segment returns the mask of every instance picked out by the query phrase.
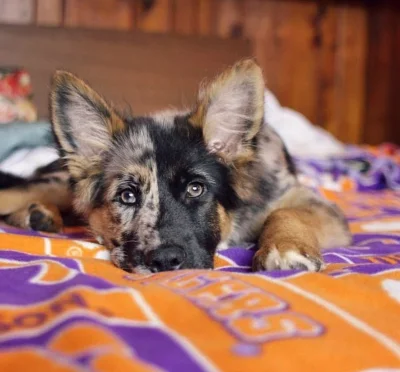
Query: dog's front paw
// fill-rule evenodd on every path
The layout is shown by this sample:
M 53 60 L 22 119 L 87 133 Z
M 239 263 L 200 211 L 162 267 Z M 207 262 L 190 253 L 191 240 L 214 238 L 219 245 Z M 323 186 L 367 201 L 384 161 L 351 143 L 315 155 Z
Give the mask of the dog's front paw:
M 274 270 L 304 270 L 317 272 L 324 268 L 324 264 L 318 248 L 307 245 L 300 241 L 296 242 L 292 241 L 283 241 L 279 242 L 272 242 L 267 246 L 261 247 L 256 253 L 253 260 L 253 271 Z
M 61 216 L 58 210 L 49 206 L 37 203 L 32 203 L 28 210 L 27 227 L 35 231 L 41 231 L 46 232 L 57 233 L 62 230 L 63 224 Z

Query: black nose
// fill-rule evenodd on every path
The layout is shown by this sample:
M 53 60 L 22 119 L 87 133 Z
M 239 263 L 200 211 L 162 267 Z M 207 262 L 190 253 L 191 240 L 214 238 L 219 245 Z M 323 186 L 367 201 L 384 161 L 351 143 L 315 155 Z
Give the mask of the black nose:
M 179 246 L 162 246 L 148 253 L 147 258 L 147 264 L 152 272 L 156 272 L 177 270 L 182 267 L 186 257 L 185 252 L 183 248 Z

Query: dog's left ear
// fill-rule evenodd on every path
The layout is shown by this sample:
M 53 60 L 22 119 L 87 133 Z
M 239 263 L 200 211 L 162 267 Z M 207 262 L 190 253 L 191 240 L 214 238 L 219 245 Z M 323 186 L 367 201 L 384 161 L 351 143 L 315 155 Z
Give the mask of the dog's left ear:
M 54 133 L 63 153 L 68 157 L 72 155 L 79 158 L 88 159 L 98 155 L 102 152 L 107 149 L 114 134 L 124 128 L 124 122 L 113 109 L 106 103 L 104 99 L 84 82 L 72 74 L 64 71 L 58 71 L 53 75 L 50 104 L 52 118 L 52 122 Z
M 195 126 L 201 127 L 209 151 L 216 153 L 227 163 L 231 163 L 246 157 L 251 150 L 252 144 L 251 142 L 259 131 L 263 122 L 264 114 L 264 82 L 261 69 L 254 61 L 249 59 L 237 63 L 199 91 L 197 106 L 195 111 L 190 118 L 191 123 Z

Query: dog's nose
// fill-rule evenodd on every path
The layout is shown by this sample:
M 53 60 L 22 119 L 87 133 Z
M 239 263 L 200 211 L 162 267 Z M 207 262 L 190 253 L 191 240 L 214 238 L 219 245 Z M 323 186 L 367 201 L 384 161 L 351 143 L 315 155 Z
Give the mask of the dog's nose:
M 183 248 L 179 246 L 162 246 L 148 253 L 147 258 L 147 264 L 152 272 L 156 272 L 177 270 L 181 268 L 184 262 L 186 257 L 185 252 Z

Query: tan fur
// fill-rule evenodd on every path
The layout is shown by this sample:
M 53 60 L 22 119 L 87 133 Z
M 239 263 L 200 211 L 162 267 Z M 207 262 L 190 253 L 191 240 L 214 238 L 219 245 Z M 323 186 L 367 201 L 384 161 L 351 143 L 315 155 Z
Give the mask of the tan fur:
M 263 102 L 264 90 L 264 82 L 261 68 L 252 60 L 248 59 L 237 63 L 231 68 L 226 70 L 210 83 L 203 86 L 199 92 L 197 106 L 190 119 L 192 125 L 203 128 L 203 136 L 210 151 L 217 153 L 223 161 L 229 164 L 236 162 L 247 161 L 252 155 L 252 150 L 248 143 L 259 132 L 264 114 Z M 234 132 L 245 131 L 242 142 L 236 144 L 232 139 Z M 252 110 L 243 118 L 242 107 L 251 98 Z M 245 128 L 239 123 L 252 122 L 251 128 Z M 240 91 L 244 85 L 249 92 L 247 97 L 246 92 Z
M 129 174 L 134 175 L 135 179 L 136 177 L 139 183 L 140 182 L 145 185 L 146 185 L 146 191 L 148 191 L 148 187 L 150 187 L 151 179 L 155 177 L 156 176 L 152 174 L 152 170 L 147 167 L 135 164 L 129 164 L 124 168 L 126 169 L 126 173 Z
M 229 214 L 227 212 L 223 207 L 223 206 L 219 204 L 217 208 L 218 217 L 219 229 L 221 236 L 221 240 L 224 241 L 228 237 L 231 232 L 232 222 L 232 216 Z
M 94 178 L 104 171 L 101 166 L 101 152 L 107 150 L 110 139 L 112 135 L 125 128 L 124 122 L 112 107 L 98 94 L 83 81 L 72 74 L 64 71 L 57 71 L 54 75 L 52 81 L 51 108 L 53 128 L 64 152 L 69 172 L 72 178 L 79 181 L 76 185 L 74 203 L 76 210 L 86 216 L 89 212 L 89 208 L 95 189 Z M 62 117 L 57 96 L 58 90 L 62 87 L 68 87 L 68 96 L 72 104 L 71 115 L 75 115 L 75 119 L 71 121 L 80 123 L 81 128 L 73 128 L 77 131 L 82 131 L 81 135 L 77 136 L 80 143 L 78 146 L 79 151 L 73 148 L 68 140 L 64 137 L 64 133 L 61 128 L 60 117 Z M 98 121 L 101 125 L 96 126 L 97 131 L 89 130 L 85 131 L 84 128 L 88 121 Z M 107 114 L 100 116 L 99 111 Z M 89 100 L 91 104 L 84 103 Z M 86 100 L 80 98 L 86 96 Z M 94 149 L 88 153 L 89 149 Z
M 75 197 L 73 201 L 73 205 L 78 212 L 87 217 L 88 213 L 90 213 L 90 207 L 92 198 L 95 192 L 95 187 L 96 185 L 94 179 L 94 174 L 93 176 L 89 176 L 81 179 L 75 186 Z
M 102 171 L 100 163 L 100 156 L 93 156 L 90 158 L 86 158 L 78 155 L 72 154 L 68 154 L 64 157 L 68 160 L 68 167 L 69 173 L 73 179 L 80 179 L 89 177 L 90 178 L 97 175 L 101 173 Z
M 33 212 L 39 212 L 41 215 L 41 222 L 42 226 L 46 226 L 46 231 L 55 233 L 61 231 L 63 226 L 63 221 L 59 210 L 56 206 L 51 204 L 45 205 L 38 202 L 36 203 L 29 204 L 5 217 L 5 222 L 13 226 L 25 229 L 31 229 L 30 218 Z
M 80 185 L 80 192 L 82 199 L 77 203 L 78 211 L 83 212 L 87 207 L 87 201 L 90 200 L 92 188 L 90 181 L 92 177 L 101 171 L 99 163 L 101 153 L 107 149 L 111 136 L 126 127 L 123 121 L 113 108 L 99 95 L 84 82 L 80 79 L 69 73 L 64 71 L 57 71 L 54 75 L 52 81 L 52 92 L 50 97 L 52 122 L 54 131 L 60 143 L 67 160 L 67 164 L 70 175 L 75 179 L 88 179 L 85 185 Z M 67 93 L 71 108 L 68 113 L 72 122 L 79 123 L 79 127 L 69 129 L 79 133 L 77 137 L 78 152 L 65 137 L 60 119 L 63 115 L 57 99 L 57 91 L 63 87 L 68 87 Z M 91 122 L 98 122 L 102 125 L 95 126 L 96 130 L 92 130 Z M 81 98 L 86 96 L 86 100 Z
M 117 241 L 120 239 L 121 232 L 118 228 L 116 224 L 110 218 L 111 214 L 107 206 L 95 209 L 91 211 L 88 220 L 89 224 L 92 234 L 97 237 L 100 236 L 104 241 L 104 245 L 108 248 L 113 247 L 112 240 L 113 239 Z M 109 232 L 109 234 L 105 234 L 105 232 Z
M 249 207 L 241 208 L 240 212 L 227 213 L 219 204 L 217 211 L 217 219 L 221 236 L 221 246 L 259 239 L 260 248 L 254 259 L 254 266 L 257 270 L 268 268 L 296 268 L 300 265 L 306 266 L 308 270 L 319 270 L 322 264 L 320 250 L 334 245 L 344 245 L 350 243 L 350 234 L 341 214 L 330 204 L 320 199 L 311 191 L 298 185 L 295 175 L 289 172 L 287 160 L 284 155 L 284 146 L 278 135 L 268 126 L 263 126 L 264 104 L 264 84 L 261 68 L 252 60 L 246 60 L 236 64 L 200 89 L 196 108 L 188 121 L 194 126 L 202 128 L 204 139 L 210 152 L 215 153 L 224 163 L 230 167 L 235 191 L 240 198 Z M 94 185 L 90 177 L 102 171 L 95 157 L 88 159 L 75 155 L 70 157 L 70 173 L 81 181 L 77 185 L 77 208 L 89 215 L 89 222 L 95 234 L 103 237 L 107 246 L 111 246 L 111 239 L 118 240 L 124 230 L 109 218 L 114 214 L 106 206 L 89 212 L 88 207 Z M 107 124 L 108 136 L 114 131 L 123 128 L 118 123 L 118 118 L 110 107 L 86 85 L 73 77 L 62 73 L 61 77 L 70 81 L 77 91 L 89 96 L 91 100 L 111 113 L 111 121 Z M 135 151 L 142 151 L 148 141 L 144 133 L 142 138 L 137 138 L 137 144 L 132 144 L 132 149 L 121 151 L 121 164 L 113 164 L 113 168 L 108 176 L 112 178 L 121 165 L 129 162 L 124 160 L 123 154 L 136 155 Z M 265 203 L 266 194 L 260 188 L 260 183 L 271 182 L 261 177 L 266 171 L 274 175 L 275 188 L 271 193 L 269 203 Z M 151 175 L 148 168 L 141 166 L 131 166 L 131 169 L 122 169 L 141 179 L 147 185 Z M 173 125 L 176 111 L 167 111 L 152 115 L 156 122 L 162 125 Z M 108 192 L 110 197 L 115 195 L 116 187 L 111 181 Z M 97 147 L 101 150 L 106 142 L 103 137 Z M 257 135 L 257 149 L 251 142 Z M 56 85 L 62 83 L 55 76 Z
M 66 183 L 50 183 L 48 184 L 33 184 L 26 188 L 15 188 L 3 190 L 0 191 L 0 215 L 8 215 L 22 209 L 35 202 L 39 201 L 41 204 L 52 205 L 56 206 L 59 210 L 66 210 L 70 208 L 72 201 L 72 194 Z
M 289 208 L 296 211 L 305 211 L 307 216 L 310 216 L 311 219 L 307 219 L 309 229 L 313 230 L 317 238 L 317 242 L 322 249 L 332 248 L 335 245 L 348 245 L 351 238 L 346 222 L 341 219 L 341 215 L 336 206 L 316 196 L 314 192 L 303 186 L 296 186 L 286 193 L 273 207 L 276 211 Z
M 266 220 L 259 241 L 259 249 L 254 257 L 253 264 L 254 270 L 289 268 L 299 268 L 299 265 L 307 266 L 307 260 L 310 265 L 307 269 L 313 268 L 317 272 L 322 266 L 321 250 L 337 246 L 348 245 L 351 241 L 351 236 L 346 223 L 341 218 L 340 212 L 336 210 L 334 206 L 316 196 L 312 191 L 301 186 L 297 186 L 288 191 L 281 199 L 276 202 Z M 305 257 L 304 262 L 300 256 Z M 301 255 L 299 256 L 293 255 L 293 253 Z
M 261 70 L 251 59 L 237 64 L 223 73 L 212 82 L 200 90 L 196 109 L 190 120 L 193 125 L 202 128 L 204 138 L 210 151 L 216 153 L 222 161 L 230 167 L 234 190 L 245 205 L 233 213 L 228 220 L 220 209 L 220 229 L 224 232 L 219 248 L 243 242 L 259 240 L 260 249 L 255 258 L 254 265 L 257 269 L 264 269 L 274 264 L 274 269 L 304 267 L 310 270 L 320 270 L 320 250 L 335 245 L 346 245 L 351 241 L 347 225 L 339 211 L 306 188 L 299 186 L 295 175 L 290 170 L 283 143 L 279 136 L 267 125 L 261 126 L 264 112 L 264 86 Z M 250 141 L 257 135 L 257 147 Z M 264 191 L 262 184 L 267 185 Z
M 150 114 L 149 116 L 153 118 L 155 122 L 156 123 L 163 126 L 172 126 L 174 122 L 176 116 L 183 116 L 187 114 L 190 114 L 191 111 L 188 109 L 189 110 L 170 108 L 172 109 L 168 109 L 155 112 Z
M 71 86 L 74 90 L 70 95 L 79 94 L 87 97 L 95 104 L 110 113 L 110 117 L 106 119 L 105 124 L 108 134 L 112 134 L 123 129 L 124 127 L 124 123 L 116 113 L 114 109 L 106 103 L 107 102 L 83 81 L 72 74 L 68 72 L 59 70 L 53 75 L 52 84 L 51 104 L 52 110 L 52 121 L 54 129 L 58 138 L 63 140 L 64 136 L 60 128 L 59 116 L 57 115 L 57 111 L 59 108 L 55 93 L 60 86 Z M 73 149 L 67 141 L 63 141 L 63 148 L 68 151 L 73 151 Z M 100 148 L 105 144 L 102 143 L 97 143 Z
M 253 265 L 256 270 L 306 268 L 317 272 L 322 266 L 321 249 L 348 244 L 351 239 L 346 222 L 336 207 L 321 199 L 310 190 L 299 185 L 296 177 L 290 169 L 283 142 L 270 126 L 263 124 L 264 106 L 264 83 L 261 70 L 253 60 L 246 60 L 238 63 L 211 82 L 200 89 L 196 107 L 189 119 L 190 124 L 201 129 L 207 148 L 229 167 L 234 189 L 241 200 L 240 206 L 228 213 L 220 204 L 212 218 L 216 233 L 221 235 L 220 247 L 258 240 L 260 249 L 255 256 Z M 69 173 L 76 182 L 74 203 L 77 210 L 87 217 L 93 234 L 102 238 L 105 244 L 113 253 L 113 262 L 120 267 L 125 263 L 125 254 L 120 244 L 124 235 L 134 231 L 137 241 L 135 249 L 146 252 L 160 245 L 156 229 L 160 204 L 157 183 L 157 162 L 150 157 L 142 165 L 131 165 L 143 155 L 154 152 L 153 144 L 147 131 L 143 130 L 128 142 L 121 141 L 121 146 L 110 146 L 113 135 L 124 128 L 124 122 L 114 109 L 85 83 L 69 73 L 59 71 L 54 75 L 51 99 L 53 127 L 66 158 Z M 23 190 L 15 189 L 0 191 L 0 214 L 7 215 L 10 223 L 27 228 L 30 204 L 36 201 L 53 204 L 62 209 L 71 201 L 69 190 L 58 188 L 53 184 L 37 184 Z M 144 195 L 140 211 L 118 205 L 112 201 L 121 186 L 121 174 L 140 179 Z M 158 113 L 152 117 L 158 125 L 173 126 L 175 111 Z M 93 203 L 99 174 L 106 189 L 101 207 Z M 57 212 L 50 207 L 39 205 L 45 216 L 51 216 L 57 224 Z M 112 161 L 102 163 L 102 151 L 110 151 Z M 69 109 L 61 113 L 60 97 L 69 102 Z M 75 126 L 71 129 L 67 123 L 60 123 L 66 116 Z M 74 130 L 73 141 L 65 136 Z
M 248 169 L 246 166 L 248 164 L 253 160 L 255 154 L 251 154 L 254 155 L 248 159 L 246 163 L 236 167 L 232 168 L 234 188 L 237 194 L 241 200 L 251 200 L 256 195 L 254 191 L 254 183 L 255 181 L 253 175 L 249 174 Z

